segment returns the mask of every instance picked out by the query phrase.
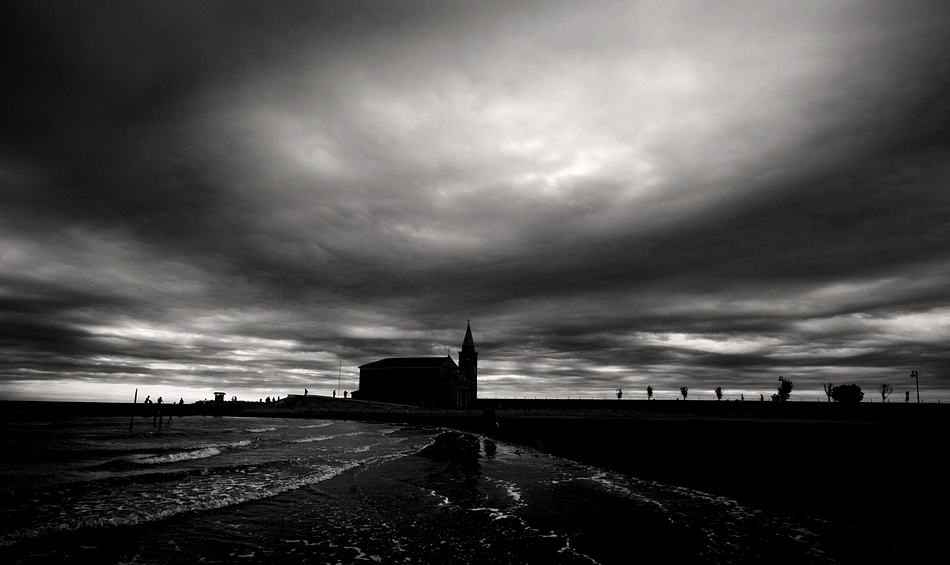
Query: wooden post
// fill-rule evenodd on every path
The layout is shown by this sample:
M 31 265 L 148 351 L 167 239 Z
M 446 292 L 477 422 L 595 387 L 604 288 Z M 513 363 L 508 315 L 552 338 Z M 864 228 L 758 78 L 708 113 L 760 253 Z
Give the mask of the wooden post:
M 135 391 L 133 405 L 133 409 L 132 414 L 130 420 L 129 429 L 130 434 L 131 432 L 133 427 L 134 417 L 135 406 L 137 402 L 137 388 Z

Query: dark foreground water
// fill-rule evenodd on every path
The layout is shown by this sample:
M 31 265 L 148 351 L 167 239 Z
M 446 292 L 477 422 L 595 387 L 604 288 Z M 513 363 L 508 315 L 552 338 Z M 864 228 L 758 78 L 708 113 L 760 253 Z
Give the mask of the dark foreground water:
M 722 498 L 675 486 L 639 480 L 501 442 L 495 454 L 465 460 L 428 458 L 418 454 L 440 430 L 344 421 L 184 417 L 159 430 L 142 420 L 130 434 L 126 418 L 81 418 L 53 423 L 25 422 L 4 424 L 0 470 L 0 563 L 16 563 L 284 563 L 828 563 L 848 561 L 854 550 L 848 532 L 829 523 L 771 517 Z

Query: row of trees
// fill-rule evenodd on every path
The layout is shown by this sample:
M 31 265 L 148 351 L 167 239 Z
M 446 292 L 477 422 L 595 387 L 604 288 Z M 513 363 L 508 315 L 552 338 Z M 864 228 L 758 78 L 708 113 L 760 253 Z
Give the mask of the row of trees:
M 860 386 L 853 384 L 835 386 L 831 383 L 823 384 L 824 390 L 829 402 L 833 400 L 842 403 L 857 403 L 863 400 L 864 394 Z M 779 376 L 780 382 L 777 393 L 772 395 L 772 400 L 782 402 L 787 401 L 793 389 L 794 385 L 792 380 Z M 882 401 L 886 401 L 887 397 L 893 392 L 893 387 L 885 383 L 878 388 L 882 397 Z M 714 389 L 718 401 L 723 397 L 723 388 L 719 386 Z M 679 388 L 684 401 L 688 396 L 689 388 L 685 386 Z M 648 399 L 652 399 L 654 390 L 651 384 L 647 389 Z M 905 395 L 905 402 L 909 402 L 909 391 Z M 764 395 L 760 395 L 760 400 L 764 400 Z M 743 401 L 745 395 L 741 395 Z

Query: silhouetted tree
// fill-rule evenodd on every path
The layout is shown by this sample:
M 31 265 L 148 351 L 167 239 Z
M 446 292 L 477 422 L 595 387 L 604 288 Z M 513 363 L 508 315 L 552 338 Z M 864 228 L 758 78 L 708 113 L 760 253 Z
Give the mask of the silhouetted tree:
M 848 385 L 840 385 L 833 388 L 832 393 L 832 397 L 836 402 L 847 403 L 858 403 L 863 399 L 864 395 L 859 386 L 855 384 Z
M 647 390 L 648 400 L 652 399 L 653 391 L 653 387 L 650 385 L 648 385 Z
M 686 397 L 687 399 L 688 389 L 689 391 L 688 387 L 682 386 L 684 387 L 680 387 L 680 391 L 685 401 Z
M 780 401 L 787 401 L 793 388 L 793 384 L 791 380 L 787 379 L 780 375 L 779 380 L 781 383 L 778 388 L 778 396 Z
M 834 387 L 832 383 L 826 383 L 828 384 L 823 384 L 823 386 L 828 402 L 831 402 L 832 398 L 832 391 Z
M 720 387 L 722 386 L 716 387 L 715 392 L 717 399 L 717 401 L 721 400 L 721 399 L 723 395 L 722 387 Z
M 890 385 L 885 383 L 880 386 L 879 390 L 882 397 L 882 402 L 886 401 L 887 397 L 893 392 L 893 387 Z

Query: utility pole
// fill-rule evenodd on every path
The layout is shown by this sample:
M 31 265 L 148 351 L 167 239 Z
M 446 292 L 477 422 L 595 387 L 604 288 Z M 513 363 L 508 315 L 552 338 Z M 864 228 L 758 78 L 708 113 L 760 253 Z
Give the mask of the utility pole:
M 915 379 L 916 383 L 917 399 L 917 403 L 920 403 L 919 387 L 919 383 L 918 372 L 916 371 L 912 371 L 910 376 Z

